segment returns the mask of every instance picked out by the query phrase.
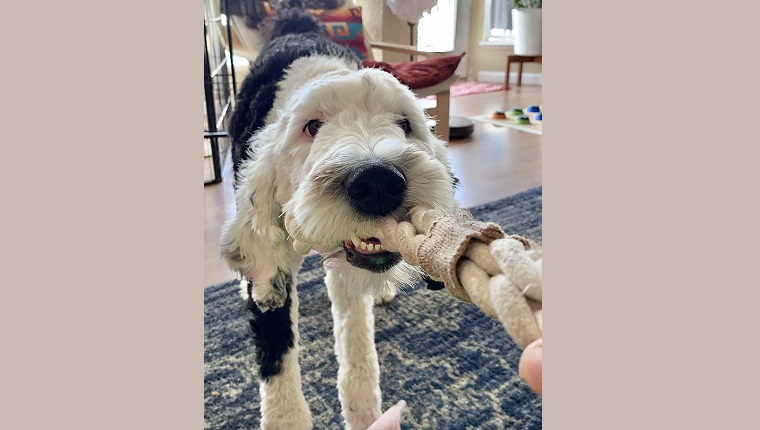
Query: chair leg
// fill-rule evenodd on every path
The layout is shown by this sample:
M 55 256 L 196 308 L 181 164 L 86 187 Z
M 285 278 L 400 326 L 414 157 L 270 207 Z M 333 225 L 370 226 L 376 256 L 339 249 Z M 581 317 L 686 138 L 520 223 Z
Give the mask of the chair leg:
M 447 89 L 436 94 L 436 106 L 437 120 L 435 128 L 435 133 L 440 138 L 447 142 L 450 140 L 450 124 L 449 120 L 450 110 L 450 90 Z

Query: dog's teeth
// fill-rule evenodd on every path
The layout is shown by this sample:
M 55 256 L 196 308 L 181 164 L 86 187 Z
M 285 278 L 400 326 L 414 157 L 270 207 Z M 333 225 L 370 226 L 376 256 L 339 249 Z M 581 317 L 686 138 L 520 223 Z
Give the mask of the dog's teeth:
M 371 251 L 377 251 L 378 249 L 378 245 L 376 244 L 368 244 L 368 250 Z
M 380 251 L 382 248 L 381 244 L 375 244 L 375 251 Z
M 361 240 L 359 239 L 357 235 L 353 235 L 351 239 L 351 240 L 353 243 L 355 248 L 361 247 L 360 246 Z
M 367 248 L 367 243 L 363 241 L 361 241 L 360 244 L 361 249 L 362 249 L 366 250 Z

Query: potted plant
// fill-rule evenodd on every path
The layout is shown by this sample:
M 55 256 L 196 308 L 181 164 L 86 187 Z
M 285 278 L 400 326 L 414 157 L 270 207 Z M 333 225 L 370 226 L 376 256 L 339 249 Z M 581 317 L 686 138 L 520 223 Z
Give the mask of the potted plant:
M 512 12 L 514 51 L 514 55 L 534 56 L 541 55 L 542 41 L 542 0 L 512 0 Z

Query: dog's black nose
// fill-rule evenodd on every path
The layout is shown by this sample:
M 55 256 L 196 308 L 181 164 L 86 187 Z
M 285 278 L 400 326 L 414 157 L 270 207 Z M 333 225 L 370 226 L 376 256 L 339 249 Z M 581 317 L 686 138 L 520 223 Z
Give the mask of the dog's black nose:
M 371 163 L 356 170 L 349 176 L 346 182 L 346 190 L 349 202 L 360 213 L 373 216 L 385 216 L 398 208 L 402 203 L 406 187 L 406 182 L 404 177 L 395 166 L 387 163 Z

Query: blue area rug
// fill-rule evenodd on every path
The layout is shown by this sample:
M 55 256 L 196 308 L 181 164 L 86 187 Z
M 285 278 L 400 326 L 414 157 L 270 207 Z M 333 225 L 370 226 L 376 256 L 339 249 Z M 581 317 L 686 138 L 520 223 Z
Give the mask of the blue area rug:
M 403 399 L 409 403 L 402 420 L 402 429 L 541 429 L 542 400 L 527 388 L 516 372 L 521 350 L 509 338 L 499 322 L 486 316 L 474 305 L 457 301 L 446 290 L 434 291 L 419 287 L 402 293 L 388 305 L 375 308 L 376 342 L 381 370 L 381 386 L 384 410 Z M 247 312 L 238 292 L 238 282 L 232 281 L 205 289 L 205 367 L 204 371 L 205 429 L 259 429 L 259 406 L 258 385 L 252 365 L 254 355 Z M 317 255 L 306 259 L 299 274 L 298 294 L 300 299 L 301 361 L 304 392 L 314 419 L 315 429 L 342 429 L 340 409 L 336 384 L 337 362 L 334 355 L 330 305 Z M 517 233 L 541 242 L 542 236 L 542 191 L 540 187 L 510 197 L 470 209 L 477 219 L 496 222 L 509 234 Z

